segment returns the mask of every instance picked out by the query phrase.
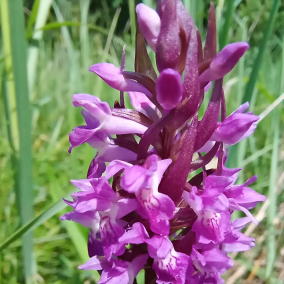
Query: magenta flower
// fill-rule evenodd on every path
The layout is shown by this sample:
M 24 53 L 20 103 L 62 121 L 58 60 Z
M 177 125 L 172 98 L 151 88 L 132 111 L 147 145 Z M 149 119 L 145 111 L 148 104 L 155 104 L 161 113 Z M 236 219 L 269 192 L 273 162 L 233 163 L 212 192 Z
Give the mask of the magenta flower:
M 223 93 L 223 77 L 231 71 L 250 46 L 244 42 L 229 44 L 217 54 L 215 13 L 214 4 L 210 7 L 207 38 L 203 49 L 197 28 L 181 2 L 177 0 L 158 1 L 157 12 L 141 3 L 136 8 L 138 24 L 136 36 L 135 72 L 125 70 L 125 52 L 123 52 L 121 69 L 109 63 L 101 63 L 90 66 L 90 70 L 119 92 L 119 96 L 113 99 L 113 108 L 98 98 L 87 94 L 73 95 L 73 106 L 82 108 L 85 125 L 74 128 L 70 135 L 70 153 L 73 148 L 86 143 L 97 151 L 89 167 L 86 179 L 70 181 L 81 191 L 72 194 L 73 201 L 63 200 L 74 210 L 61 216 L 62 220 L 74 221 L 90 229 L 88 240 L 88 250 L 90 258 L 80 269 L 101 271 L 100 284 L 113 283 L 132 284 L 141 269 L 145 269 L 145 283 L 192 284 L 223 284 L 222 275 L 234 265 L 228 253 L 247 251 L 255 245 L 255 240 L 243 234 L 241 230 L 250 222 L 258 223 L 250 212 L 259 202 L 265 201 L 265 197 L 248 186 L 256 180 L 256 175 L 243 184 L 237 184 L 239 169 L 232 169 L 225 167 L 230 145 L 236 144 L 254 133 L 259 117 L 249 112 L 245 113 L 249 106 L 246 102 L 230 115 L 226 117 L 226 97 Z M 147 52 L 146 41 L 156 55 L 157 75 Z M 204 96 L 210 96 L 204 116 L 199 112 Z M 233 211 L 243 211 L 247 217 L 233 220 Z M 133 109 L 125 108 L 124 91 L 128 94 Z M 211 166 L 214 158 L 218 159 L 217 166 Z M 213 84 L 212 94 L 206 93 Z
M 104 257 L 99 257 L 95 256 L 91 258 L 84 264 L 78 267 L 79 269 L 86 270 L 103 270 L 100 280 L 99 279 L 98 284 L 116 283 L 125 284 L 132 283 L 139 272 L 143 267 L 147 261 L 148 255 L 146 254 L 137 256 L 132 262 L 130 262 L 114 259 L 108 260 Z
M 167 235 L 169 234 L 169 220 L 173 218 L 174 214 L 175 206 L 172 200 L 166 195 L 158 192 L 158 187 L 164 173 L 169 165 L 172 161 L 169 159 L 159 161 L 157 155 L 151 155 L 146 160 L 143 166 L 138 165 L 134 166 L 125 162 L 117 161 L 111 162 L 107 168 L 107 178 L 109 178 L 122 169 L 124 169 L 124 174 L 121 180 L 121 185 L 124 190 L 130 193 L 135 193 L 138 203 L 137 213 L 146 219 L 149 219 L 152 231 L 158 234 Z
M 223 142 L 224 144 L 233 145 L 239 142 L 249 136 L 255 131 L 257 124 L 256 124 L 259 119 L 259 117 L 250 113 L 243 113 L 249 106 L 248 102 L 239 107 L 238 109 L 229 116 L 222 122 L 218 123 L 218 125 L 210 140 Z

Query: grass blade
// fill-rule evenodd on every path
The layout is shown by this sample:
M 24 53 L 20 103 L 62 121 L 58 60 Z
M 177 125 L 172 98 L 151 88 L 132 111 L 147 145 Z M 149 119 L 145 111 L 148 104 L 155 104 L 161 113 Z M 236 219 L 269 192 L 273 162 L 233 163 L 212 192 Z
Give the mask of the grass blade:
M 7 119 L 8 119 L 7 123 L 9 124 L 11 131 L 11 136 L 15 149 L 18 150 L 19 146 L 18 138 L 19 136 L 17 120 L 16 103 L 16 98 L 14 80 L 11 45 L 11 41 L 10 34 L 11 36 L 9 21 L 9 15 L 8 0 L 3 0 L 5 1 L 0 1 L 1 13 L 1 21 L 2 35 L 3 43 L 5 54 L 5 70 L 4 74 L 7 79 L 7 84 L 8 94 L 6 97 L 7 101 L 5 103 L 6 106 L 10 108 L 7 109 Z
M 268 41 L 272 32 L 273 27 L 277 12 L 279 8 L 280 0 L 274 0 L 273 3 L 272 10 L 271 8 L 270 16 L 266 25 L 266 28 L 264 32 L 262 41 L 259 49 L 258 54 L 255 60 L 247 87 L 243 98 L 242 103 L 244 103 L 248 101 L 250 102 L 257 79 L 258 75 L 262 62 Z
M 63 210 L 63 209 L 67 207 L 67 206 L 61 199 L 60 201 L 56 203 L 51 207 L 40 215 L 22 226 L 0 245 L 0 252 L 6 248 L 12 243 L 20 238 L 25 234 L 27 234 L 35 229 L 46 221 L 48 220 L 56 214 Z M 69 196 L 65 197 L 69 199 Z
M 81 13 L 81 21 L 80 34 L 81 50 L 84 69 L 85 67 L 86 71 L 90 64 L 90 57 L 89 38 L 89 32 L 87 24 L 88 22 L 88 15 L 90 4 L 90 0 L 82 0 L 80 1 Z
M 121 10 L 121 8 L 118 8 L 113 18 L 109 31 L 107 39 L 103 52 L 102 59 L 101 61 L 104 62 L 107 58 L 112 40 L 113 40 L 114 34 L 117 24 Z M 101 93 L 101 92 L 103 81 L 101 78 L 97 77 L 96 88 L 96 93 Z
M 226 17 L 222 28 L 220 33 L 219 40 L 219 49 L 221 49 L 225 47 L 225 46 L 228 42 L 228 37 L 230 29 L 232 25 L 235 8 L 234 1 L 232 0 L 226 0 L 226 4 L 225 2 L 226 8 L 226 14 L 225 12 Z
M 17 189 L 16 193 L 17 197 L 20 220 L 21 225 L 29 222 L 33 217 L 33 193 L 32 170 L 32 151 L 31 128 L 31 111 L 29 102 L 29 98 L 27 74 L 27 60 L 25 36 L 24 24 L 23 5 L 22 0 L 16 0 L 14 1 L 8 1 L 9 15 L 9 21 L 11 45 L 11 52 L 13 65 L 14 81 L 16 96 L 17 113 L 19 130 L 19 154 L 17 180 Z M 35 272 L 35 268 L 33 254 L 33 233 L 31 232 L 22 237 L 23 245 L 24 269 L 25 273 L 26 283 L 30 283 L 32 277 Z
M 128 0 L 128 4 L 130 20 L 131 36 L 131 42 L 133 46 L 135 43 L 136 28 L 135 11 L 135 1 L 133 0 Z
M 266 279 L 270 278 L 274 269 L 274 265 L 276 254 L 276 235 L 274 223 L 274 220 L 277 215 L 277 188 L 276 184 L 278 163 L 278 157 L 280 137 L 279 138 L 280 130 L 280 123 L 277 111 L 274 115 L 273 123 L 274 133 L 273 151 L 272 155 L 271 164 L 270 175 L 269 192 L 268 197 L 270 201 L 267 214 L 267 256 L 266 275 Z
M 72 87 L 76 92 L 80 92 L 83 90 L 81 77 L 79 71 L 79 64 L 77 60 L 76 52 L 75 52 L 70 34 L 68 29 L 65 25 L 61 27 L 61 32 L 63 37 L 66 44 L 66 48 L 70 62 L 71 66 L 70 74 L 71 78 Z M 59 23 L 65 22 L 64 21 L 64 19 L 59 9 L 58 5 L 54 2 L 53 4 L 53 8 Z
M 39 30 L 41 27 L 45 25 L 47 19 L 51 4 L 53 0 L 42 0 L 40 1 L 36 1 L 29 20 L 27 29 L 28 33 L 32 28 L 32 26 L 35 21 L 34 31 L 32 35 L 32 38 L 37 41 L 41 40 L 43 35 L 43 31 Z M 38 59 L 39 49 L 37 46 L 30 46 L 28 50 L 28 75 L 29 89 L 31 98 L 33 98 L 32 93 L 36 76 L 36 72 Z M 38 8 L 36 8 L 36 5 L 38 5 Z
M 156 8 L 155 1 L 153 0 L 143 0 L 143 3 L 148 6 L 154 9 Z
M 284 93 L 279 97 L 270 105 L 259 115 L 260 119 L 259 119 L 258 123 L 262 120 L 275 108 L 284 100 Z

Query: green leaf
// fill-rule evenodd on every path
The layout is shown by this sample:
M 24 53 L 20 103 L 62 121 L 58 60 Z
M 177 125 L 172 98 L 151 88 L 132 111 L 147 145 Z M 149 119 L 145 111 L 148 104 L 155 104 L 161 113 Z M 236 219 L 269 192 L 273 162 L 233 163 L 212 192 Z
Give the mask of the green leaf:
M 277 181 L 276 183 L 277 177 L 278 159 L 280 136 L 280 122 L 279 117 L 277 111 L 274 115 L 273 123 L 272 123 L 274 131 L 274 136 L 273 151 L 272 155 L 270 173 L 269 192 L 268 196 L 269 200 L 269 205 L 267 213 L 267 251 L 266 274 L 266 279 L 272 278 L 272 273 L 274 269 L 274 264 L 276 256 L 276 233 L 275 229 L 274 220 L 277 215 Z
M 58 29 L 62 27 L 75 26 L 81 26 L 81 23 L 79 22 L 63 21 L 65 22 L 55 22 L 47 24 L 41 28 L 40 29 L 40 30 L 45 31 L 54 29 Z
M 270 12 L 270 16 L 266 25 L 266 28 L 264 32 L 262 41 L 260 45 L 258 54 L 254 62 L 254 63 L 248 84 L 243 98 L 242 103 L 244 103 L 248 101 L 250 102 L 256 83 L 258 75 L 264 56 L 267 44 L 272 32 L 273 27 L 279 6 L 280 0 L 274 0 L 272 8 Z
M 16 193 L 20 223 L 23 224 L 30 221 L 33 217 L 33 189 L 32 166 L 32 151 L 31 128 L 31 111 L 29 99 L 27 72 L 27 54 L 25 38 L 23 4 L 21 0 L 16 0 L 12 1 L 8 1 L 10 34 L 11 44 L 11 52 L 13 65 L 14 83 L 16 94 L 16 100 L 19 135 L 19 155 L 17 171 Z M 36 273 L 35 262 L 33 255 L 33 233 L 31 231 L 23 237 L 23 246 L 24 268 L 26 282 L 30 283 L 32 276 Z
M 220 50 L 223 49 L 228 42 L 228 37 L 230 29 L 232 25 L 235 8 L 235 2 L 232 0 L 226 0 L 226 7 L 225 20 L 222 28 L 220 32 L 219 41 L 219 48 Z
M 37 217 L 22 226 L 7 239 L 0 245 L 0 252 L 6 248 L 12 243 L 20 238 L 25 234 L 29 233 L 30 232 L 58 213 L 62 210 L 68 206 L 62 201 L 60 201 L 54 204 L 54 205 Z M 70 196 L 69 195 L 65 198 L 69 198 Z
M 40 1 L 41 0 L 35 0 L 28 22 L 26 29 L 28 30 L 32 29 L 33 26 L 36 20 L 39 7 Z

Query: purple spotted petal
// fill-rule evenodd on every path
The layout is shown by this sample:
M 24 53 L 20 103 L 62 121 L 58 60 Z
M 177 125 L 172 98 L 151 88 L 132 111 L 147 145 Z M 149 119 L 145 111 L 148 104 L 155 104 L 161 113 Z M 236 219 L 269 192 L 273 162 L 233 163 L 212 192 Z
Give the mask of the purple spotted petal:
M 157 40 L 160 32 L 161 25 L 161 21 L 159 16 L 157 12 L 153 9 L 141 3 L 136 6 L 137 20 L 142 33 L 147 42 L 151 48 L 151 49 L 155 51 L 156 49 Z
M 100 227 L 101 238 L 106 258 L 109 260 L 113 254 L 117 256 L 121 255 L 124 253 L 125 249 L 124 244 L 123 244 L 119 242 L 119 238 L 124 234 L 124 230 L 114 219 L 107 215 L 101 218 Z
M 146 159 L 143 167 L 139 166 L 135 166 L 125 169 L 124 175 L 121 181 L 122 188 L 131 193 L 135 192 L 137 198 L 138 204 L 137 212 L 143 217 L 150 220 L 150 226 L 152 231 L 158 234 L 167 235 L 169 232 L 169 220 L 173 218 L 175 206 L 172 200 L 166 195 L 158 192 L 158 187 L 163 174 L 171 162 L 170 159 L 158 161 L 156 155 L 152 155 Z
M 175 206 L 172 200 L 166 195 L 158 192 L 158 187 L 163 174 L 171 162 L 170 159 L 158 161 L 158 157 L 155 155 L 151 155 L 146 160 L 143 167 L 136 165 L 135 166 L 121 161 L 114 161 L 108 164 L 106 177 L 109 178 L 122 169 L 125 169 L 121 181 L 121 185 L 123 189 L 130 193 L 135 193 L 137 198 L 138 204 L 137 212 L 143 217 L 150 220 L 151 226 L 151 230 L 156 233 L 166 235 L 169 233 L 169 220 L 173 218 Z
M 151 239 L 146 241 L 148 245 L 148 249 L 149 255 L 155 260 L 152 267 L 155 271 L 157 276 L 157 283 L 161 284 L 164 283 L 169 283 L 175 284 L 184 283 L 186 278 L 191 276 L 194 271 L 191 262 L 189 258 L 186 254 L 180 253 L 175 251 L 171 242 L 167 237 L 155 236 Z
M 143 93 L 150 98 L 153 96 L 151 92 L 145 87 L 139 83 L 135 81 L 129 79 L 125 79 L 121 72 L 120 68 L 117 67 L 110 63 L 97 63 L 99 64 L 92 65 L 89 70 L 90 71 L 95 73 L 96 74 L 101 78 L 111 87 L 120 91 L 131 92 L 139 92 Z
M 196 234 L 197 242 L 204 244 L 208 244 L 212 242 L 212 243 L 217 244 L 221 243 L 225 238 L 225 237 L 231 230 L 231 224 L 230 219 L 231 217 L 229 212 L 214 213 L 212 212 L 204 212 L 202 211 L 197 213 L 197 219 L 193 225 L 192 229 Z

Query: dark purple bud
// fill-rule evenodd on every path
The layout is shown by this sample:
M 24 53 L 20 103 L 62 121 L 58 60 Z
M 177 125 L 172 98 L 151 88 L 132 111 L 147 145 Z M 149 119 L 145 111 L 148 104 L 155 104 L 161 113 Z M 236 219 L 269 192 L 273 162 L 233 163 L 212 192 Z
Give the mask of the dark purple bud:
M 210 81 L 215 81 L 223 77 L 233 69 L 238 62 L 241 57 L 242 57 L 249 47 L 248 43 L 244 42 L 240 42 L 236 43 L 233 43 L 226 46 L 221 50 L 213 60 L 211 63 L 209 68 L 203 72 L 200 76 L 200 81 L 202 85 L 206 84 Z
M 178 70 L 179 64 L 180 38 L 179 40 L 179 26 L 177 14 L 177 0 L 163 0 L 164 9 L 161 22 L 161 30 L 157 41 L 156 50 L 156 57 L 157 67 L 160 72 L 165 69 L 170 68 Z
M 176 71 L 172 69 L 164 69 L 160 74 L 160 75 L 157 80 L 156 85 L 157 99 L 161 106 L 166 110 L 170 110 L 174 108 L 180 103 L 182 98 L 183 86 L 181 80 L 181 75 Z

